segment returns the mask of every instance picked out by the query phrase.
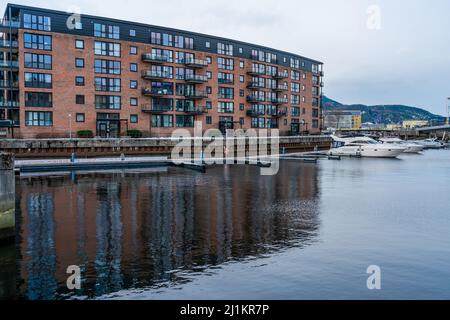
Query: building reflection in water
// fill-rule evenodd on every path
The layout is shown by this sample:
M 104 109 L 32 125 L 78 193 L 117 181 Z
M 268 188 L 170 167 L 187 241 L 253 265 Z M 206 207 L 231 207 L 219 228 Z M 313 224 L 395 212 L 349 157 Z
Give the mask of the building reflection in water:
M 20 291 L 22 296 L 29 299 L 64 299 L 76 295 L 82 297 L 95 297 L 125 289 L 149 287 L 188 281 L 181 276 L 187 272 L 200 274 L 212 266 L 218 266 L 225 262 L 261 258 L 265 255 L 289 248 L 312 244 L 319 230 L 318 207 L 319 200 L 318 169 L 314 164 L 284 163 L 278 175 L 271 177 L 260 176 L 259 168 L 246 166 L 231 166 L 212 168 L 205 174 L 172 168 L 158 172 L 138 173 L 126 172 L 81 174 L 72 179 L 68 176 L 22 178 L 18 189 L 20 244 Z M 66 268 L 76 264 L 82 269 L 82 289 L 73 294 L 66 287 Z

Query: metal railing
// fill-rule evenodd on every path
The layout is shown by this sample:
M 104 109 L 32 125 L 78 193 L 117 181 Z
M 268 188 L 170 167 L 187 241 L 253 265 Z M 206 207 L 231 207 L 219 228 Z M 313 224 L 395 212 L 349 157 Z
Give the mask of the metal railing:
M 208 62 L 207 60 L 195 59 L 186 59 L 184 63 L 185 64 L 188 66 L 195 67 L 203 68 L 208 66 Z
M 170 57 L 165 55 L 161 55 L 148 53 L 149 54 L 143 54 L 141 57 L 143 62 L 148 62 L 167 63 L 172 63 L 173 61 L 174 60 Z
M 142 76 L 143 78 L 158 79 L 171 79 L 172 77 L 172 75 L 170 73 L 158 71 L 146 70 L 142 72 Z
M 201 75 L 186 75 L 185 77 L 185 81 L 190 82 L 206 82 L 208 81 L 207 76 Z
M 141 105 L 141 110 L 142 112 L 151 113 L 164 113 L 168 112 L 173 111 L 173 107 L 168 105 L 159 105 L 147 104 L 143 104 L 145 105 Z

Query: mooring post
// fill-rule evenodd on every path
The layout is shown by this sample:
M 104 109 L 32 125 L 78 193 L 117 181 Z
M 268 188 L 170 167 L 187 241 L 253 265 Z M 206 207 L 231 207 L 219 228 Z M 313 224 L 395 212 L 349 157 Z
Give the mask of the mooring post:
M 14 155 L 7 153 L 0 153 L 0 244 L 8 240 L 14 239 L 15 231 L 15 184 L 14 161 Z

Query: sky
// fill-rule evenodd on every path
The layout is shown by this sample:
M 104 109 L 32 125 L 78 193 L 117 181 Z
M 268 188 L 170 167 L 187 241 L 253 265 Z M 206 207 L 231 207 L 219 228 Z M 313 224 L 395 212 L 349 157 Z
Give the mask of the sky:
M 375 0 L 371 1 L 363 0 L 197 0 L 130 0 L 126 1 L 112 0 L 19 0 L 8 2 L 72 12 L 75 6 L 81 13 L 115 18 L 175 28 L 229 38 L 266 46 L 298 54 L 324 62 L 325 82 L 324 94 L 344 104 L 401 104 L 421 107 L 436 114 L 447 115 L 446 100 L 450 93 L 450 0 Z M 1 7 L 5 8 L 7 1 L 0 0 Z

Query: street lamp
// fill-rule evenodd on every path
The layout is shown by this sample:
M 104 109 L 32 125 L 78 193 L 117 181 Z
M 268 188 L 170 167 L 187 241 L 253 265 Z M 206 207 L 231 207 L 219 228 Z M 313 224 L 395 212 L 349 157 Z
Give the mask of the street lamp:
M 70 113 L 68 114 L 69 120 L 69 126 L 70 140 L 72 139 L 72 114 Z

